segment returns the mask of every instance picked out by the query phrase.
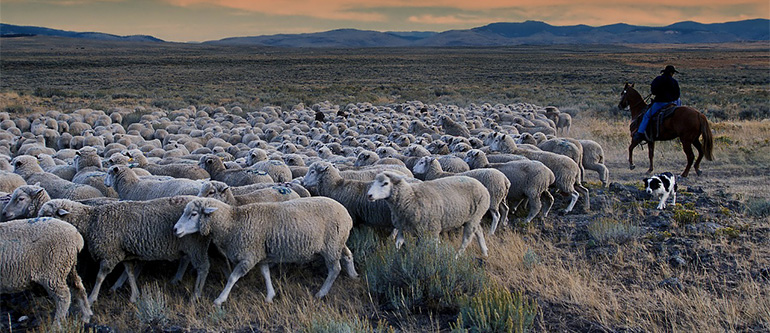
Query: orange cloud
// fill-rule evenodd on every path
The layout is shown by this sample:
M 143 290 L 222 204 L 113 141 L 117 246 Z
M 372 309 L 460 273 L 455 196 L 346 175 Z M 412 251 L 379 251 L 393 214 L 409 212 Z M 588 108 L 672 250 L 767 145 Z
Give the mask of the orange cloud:
M 464 24 L 483 24 L 500 21 L 506 21 L 506 18 L 481 17 L 473 15 L 449 15 L 439 16 L 428 14 L 425 15 L 409 16 L 407 20 L 412 23 L 427 24 L 459 25 Z

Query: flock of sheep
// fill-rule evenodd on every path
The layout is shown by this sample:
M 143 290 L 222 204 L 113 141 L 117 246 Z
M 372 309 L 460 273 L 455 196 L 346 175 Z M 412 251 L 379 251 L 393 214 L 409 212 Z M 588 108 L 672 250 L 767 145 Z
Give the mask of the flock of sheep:
M 299 104 L 289 111 L 273 106 L 245 114 L 239 107 L 197 110 L 193 107 L 173 111 L 113 109 L 108 111 L 82 109 L 69 113 L 54 111 L 14 117 L 0 112 L 0 195 L 4 199 L 0 227 L 0 293 L 17 292 L 35 283 L 42 285 L 56 302 L 56 322 L 67 316 L 72 288 L 84 321 L 88 321 L 106 276 L 121 262 L 125 267 L 113 290 L 129 281 L 132 302 L 139 296 L 136 278 L 143 262 L 154 260 L 180 261 L 172 282 L 180 281 L 191 263 L 197 274 L 192 298 L 200 297 L 210 267 L 209 248 L 211 244 L 233 264 L 227 284 L 214 303 L 221 306 L 236 282 L 257 264 L 266 281 L 266 302 L 275 296 L 268 267 L 273 263 L 302 262 L 322 256 L 329 272 L 316 297 L 326 296 L 343 266 L 350 278 L 357 278 L 352 253 L 345 244 L 353 226 L 363 224 L 392 231 L 397 247 L 404 243 L 404 234 L 438 238 L 443 231 L 463 227 L 459 256 L 475 238 L 484 257 L 488 251 L 480 222 L 487 212 L 492 221 L 488 234 L 493 235 L 499 223 L 506 226 L 510 213 L 520 208 L 527 211 L 526 223 L 538 216 L 546 217 L 554 201 L 551 190 L 571 197 L 563 212 L 569 213 L 582 197 L 584 210 L 590 210 L 589 192 L 583 185 L 586 169 L 596 171 L 604 186 L 609 174 L 603 163 L 603 150 L 596 142 L 555 136 L 568 134 L 572 118 L 553 107 L 542 108 L 531 104 L 458 106 L 413 102 L 383 106 L 361 103 L 339 107 L 326 102 L 307 107 Z M 88 296 L 76 271 L 77 253 L 85 247 L 100 267 L 92 290 Z M 137 122 L 122 125 L 124 118 L 139 110 L 143 114 Z

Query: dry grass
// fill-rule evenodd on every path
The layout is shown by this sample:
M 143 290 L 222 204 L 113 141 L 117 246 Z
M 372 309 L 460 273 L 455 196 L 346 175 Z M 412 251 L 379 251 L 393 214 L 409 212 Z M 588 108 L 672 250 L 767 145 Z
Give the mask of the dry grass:
M 369 101 L 377 104 L 417 99 L 432 103 L 534 102 L 576 111 L 571 137 L 595 140 L 603 146 L 611 181 L 638 187 L 647 165 L 647 151 L 635 151 L 636 171 L 627 168 L 628 116 L 613 110 L 622 81 L 645 78 L 671 59 L 695 64 L 682 84 L 701 109 L 721 108 L 735 119 L 745 105 L 767 105 L 768 45 L 760 44 L 741 51 L 739 45 L 724 52 L 707 48 L 657 48 L 597 49 L 586 52 L 530 48 L 490 50 L 486 49 L 330 51 L 328 56 L 308 55 L 298 51 L 201 49 L 190 45 L 173 49 L 174 57 L 160 59 L 168 49 L 146 49 L 147 55 L 136 56 L 130 48 L 116 48 L 59 74 L 54 56 L 28 45 L 3 52 L 2 68 L 7 77 L 0 93 L 0 109 L 25 112 L 54 109 L 69 111 L 81 107 L 109 108 L 134 106 L 239 105 L 248 112 L 267 104 L 311 103 L 327 100 L 340 104 Z M 659 213 L 650 202 L 596 186 L 596 173 L 588 171 L 594 211 L 563 216 L 555 214 L 527 226 L 503 229 L 488 238 L 489 258 L 481 258 L 475 241 L 467 250 L 492 282 L 535 300 L 539 308 L 533 331 L 721 332 L 770 330 L 770 236 L 770 216 L 763 215 L 770 200 L 770 121 L 713 121 L 716 160 L 702 162 L 703 175 L 681 180 L 678 206 Z M 105 290 L 94 307 L 93 323 L 121 331 L 170 330 L 227 332 L 328 330 L 430 332 L 449 331 L 457 319 L 457 312 L 422 313 L 407 315 L 387 311 L 367 289 L 366 265 L 381 243 L 357 238 L 351 244 L 361 278 L 355 281 L 342 274 L 323 300 L 313 298 L 327 273 L 320 261 L 303 265 L 282 265 L 270 269 L 278 295 L 272 304 L 264 303 L 264 282 L 258 271 L 252 271 L 239 281 L 222 310 L 212 304 L 226 282 L 221 258 L 215 258 L 200 302 L 190 303 L 194 274 L 189 272 L 180 285 L 168 285 L 176 264 L 152 264 L 138 279 L 142 290 L 154 284 L 166 296 L 163 327 L 137 319 L 138 305 L 129 303 L 127 287 L 112 295 Z M 46 322 L 54 306 L 39 289 L 11 311 L 33 317 L 31 328 L 43 332 L 53 330 Z M 656 144 L 655 172 L 682 172 L 686 160 L 677 141 Z M 696 211 L 700 216 L 695 223 L 659 223 L 674 220 L 675 209 Z M 36 87 L 66 88 L 69 96 L 33 97 Z M 620 242 L 613 225 L 596 222 L 617 221 L 640 229 L 622 233 Z M 57 48 L 74 52 L 63 60 L 77 64 L 88 54 L 64 45 Z M 105 88 L 101 79 L 108 72 L 118 78 L 117 87 Z M 730 68 L 742 68 L 743 78 L 734 73 L 716 77 L 715 69 Z M 89 291 L 96 272 L 88 269 L 81 275 Z M 459 246 L 459 235 L 455 231 L 442 239 L 452 246 Z M 40 63 L 32 68 L 17 67 L 34 54 Z M 185 69 L 190 60 L 206 65 L 200 73 Z M 161 83 L 145 73 L 156 70 L 169 80 Z M 112 58 L 133 60 L 125 67 L 115 67 Z M 746 214 L 741 208 L 749 202 L 759 213 Z M 600 82 L 585 73 L 606 73 Z M 64 329 L 75 332 L 80 326 L 71 321 Z M 715 224 L 718 232 L 702 231 L 708 223 Z M 120 273 L 120 267 L 108 279 L 108 286 Z M 388 243 L 385 233 L 370 233 Z M 235 80 L 221 85 L 221 76 Z M 678 255 L 685 264 L 671 264 Z M 340 67 L 340 58 L 351 64 Z M 557 197 L 556 208 L 565 199 Z M 270 87 L 253 83 L 270 82 Z

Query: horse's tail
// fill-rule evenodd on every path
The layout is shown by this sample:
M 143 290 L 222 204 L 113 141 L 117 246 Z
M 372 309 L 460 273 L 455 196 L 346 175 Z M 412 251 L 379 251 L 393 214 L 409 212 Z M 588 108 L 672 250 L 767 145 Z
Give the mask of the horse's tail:
M 705 152 L 705 158 L 710 161 L 713 161 L 713 136 L 710 127 L 709 123 L 706 117 L 701 112 L 700 116 L 701 120 L 701 133 L 703 136 L 703 148 Z

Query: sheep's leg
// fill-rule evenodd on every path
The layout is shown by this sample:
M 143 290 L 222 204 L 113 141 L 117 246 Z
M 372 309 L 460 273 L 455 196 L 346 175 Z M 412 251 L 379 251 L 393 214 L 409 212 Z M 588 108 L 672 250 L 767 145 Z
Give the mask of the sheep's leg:
M 193 300 L 197 300 L 201 296 L 205 281 L 209 272 L 210 266 L 209 258 L 206 253 L 203 253 L 191 258 L 193 264 L 197 271 L 197 274 L 194 291 Z
M 550 192 L 546 190 L 541 195 L 542 199 L 546 202 L 541 211 L 543 218 L 546 218 L 554 202 L 554 198 L 550 193 Z
M 139 293 L 136 281 L 136 277 L 134 273 L 134 266 L 132 262 L 124 262 L 125 271 L 128 275 L 129 285 L 131 289 L 130 302 L 135 303 Z
M 324 257 L 326 264 L 328 272 L 327 277 L 324 283 L 321 288 L 315 296 L 317 298 L 321 298 L 325 296 L 329 292 L 332 285 L 338 276 L 341 270 L 340 259 L 332 257 L 328 254 L 325 254 Z
M 389 237 L 390 237 L 390 238 L 395 240 L 398 234 L 399 230 L 400 229 L 394 228 L 391 233 Z
M 475 232 L 477 239 L 477 241 L 481 249 L 483 257 L 487 257 L 488 255 L 488 250 L 483 233 L 483 231 L 481 227 L 480 226 L 476 228 L 476 232 Z
M 190 262 L 190 258 L 187 256 L 183 256 L 180 260 L 177 271 L 174 277 L 171 281 L 172 284 L 176 284 L 179 283 L 182 279 L 187 269 Z
M 491 208 L 488 210 L 492 217 L 492 221 L 490 229 L 490 234 L 494 234 L 495 231 L 501 218 L 501 216 L 500 212 L 496 209 L 491 209 Z
M 276 293 L 272 284 L 269 268 L 269 264 L 265 263 L 264 263 L 260 265 L 260 270 L 265 280 L 266 286 L 266 291 L 267 293 L 266 298 L 266 302 L 271 303 L 272 303 L 272 300 L 276 294 Z
M 579 195 L 577 191 L 573 190 L 570 194 L 571 199 L 569 205 L 568 203 L 568 207 L 562 212 L 566 213 L 569 213 L 574 207 L 579 197 Z
M 590 211 L 590 199 L 589 190 L 583 186 L 578 181 L 575 185 L 575 186 L 578 192 L 584 196 L 584 209 L 586 212 Z
M 50 297 L 54 300 L 56 307 L 54 319 L 57 324 L 58 325 L 62 319 L 65 319 L 71 302 L 71 297 L 69 289 L 65 281 L 48 281 L 43 284 Z
M 507 226 L 509 221 L 508 215 L 510 211 L 507 201 L 505 198 L 501 201 L 499 209 L 502 220 L 502 224 L 503 226 Z
M 100 268 L 93 288 L 91 294 L 88 299 L 90 306 L 97 300 L 100 289 L 106 277 L 113 269 L 115 264 L 105 261 L 100 262 Z
M 118 279 L 109 290 L 110 293 L 113 293 L 123 286 L 126 281 L 128 277 L 127 271 L 126 273 L 124 269 L 124 271 Z M 144 262 L 139 262 L 138 264 L 134 265 L 134 276 L 138 276 L 142 270 L 144 266 Z
M 400 229 L 398 229 L 398 231 L 395 242 L 397 250 L 398 249 L 401 249 L 400 248 L 404 243 L 404 235 L 402 230 Z
M 529 224 L 537 215 L 540 211 L 542 207 L 542 204 L 539 196 L 537 195 L 532 195 L 530 199 L 528 201 L 528 214 L 525 220 L 525 224 Z
M 463 233 L 463 237 L 462 242 L 458 251 L 457 256 L 461 255 L 465 250 L 473 238 L 473 236 L 475 232 L 474 228 L 472 227 L 473 223 L 469 221 L 464 224 Z
M 351 251 L 350 250 L 347 246 L 344 246 L 342 253 L 342 257 L 341 259 L 345 266 L 345 269 L 349 276 L 350 277 L 355 279 L 358 278 L 358 274 L 355 269 L 354 264 L 353 256 Z
M 75 298 L 77 302 L 81 312 L 83 322 L 88 323 L 93 313 L 90 307 L 87 299 L 87 295 L 86 291 L 78 274 L 77 275 L 76 265 L 73 265 L 68 276 L 70 286 L 75 290 Z
M 226 301 L 232 288 L 237 281 L 253 268 L 254 264 L 246 260 L 244 260 L 239 262 L 233 270 L 229 277 L 226 285 L 224 289 L 214 302 L 216 306 L 219 306 Z M 272 291 L 272 285 L 268 284 L 269 288 L 268 292 Z M 269 282 L 269 269 L 267 279 Z M 263 268 L 263 276 L 266 269 Z M 272 296 L 268 300 L 270 303 Z M 274 296 L 274 290 L 273 293 Z

